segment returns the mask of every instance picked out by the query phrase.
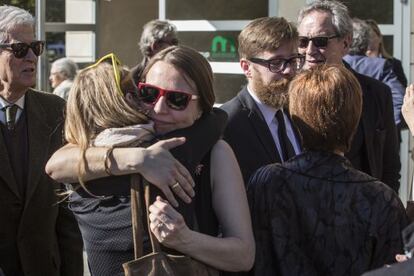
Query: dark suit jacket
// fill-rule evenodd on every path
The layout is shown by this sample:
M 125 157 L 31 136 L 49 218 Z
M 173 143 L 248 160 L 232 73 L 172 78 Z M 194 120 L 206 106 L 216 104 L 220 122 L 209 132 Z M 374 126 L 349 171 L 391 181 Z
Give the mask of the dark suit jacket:
M 247 185 L 249 178 L 255 170 L 270 163 L 281 162 L 279 153 L 269 129 L 261 112 L 253 99 L 245 86 L 236 97 L 222 105 L 221 108 L 227 112 L 228 116 L 228 122 L 224 134 L 224 140 L 228 142 L 234 151 L 242 172 L 245 185 Z
M 408 82 L 403 69 L 401 61 L 395 58 L 391 58 L 387 60 L 392 63 L 392 69 L 397 76 L 397 77 L 401 84 L 405 87 L 407 87 Z
M 83 275 L 82 242 L 77 223 L 65 204 L 57 204 L 56 190 L 62 186 L 54 181 L 45 173 L 45 164 L 52 154 L 62 145 L 63 139 L 62 135 L 64 100 L 54 95 L 30 90 L 26 93 L 25 108 L 28 128 L 29 162 L 28 179 L 25 199 L 19 194 L 2 133 L 0 135 L 0 266 L 6 275 L 16 275 L 19 270 L 25 275 L 58 275 L 79 276 Z
M 399 145 L 395 123 L 393 117 L 392 97 L 389 87 L 377 80 L 358 73 L 350 69 L 354 74 L 360 83 L 363 93 L 363 108 L 360 121 L 361 127 L 359 127 L 353 141 L 363 138 L 365 150 L 359 151 L 362 160 L 369 162 L 362 168 L 357 168 L 372 176 L 377 178 L 398 192 L 399 186 L 400 173 Z M 351 146 L 351 152 L 354 151 L 355 142 Z
M 355 71 L 359 73 L 376 79 L 384 83 L 390 87 L 392 94 L 392 98 L 394 110 L 394 119 L 397 125 L 401 122 L 401 109 L 405 92 L 405 88 L 399 80 L 397 75 L 393 70 L 393 64 L 388 60 L 381 58 L 376 58 L 359 55 L 346 55 L 344 59 Z

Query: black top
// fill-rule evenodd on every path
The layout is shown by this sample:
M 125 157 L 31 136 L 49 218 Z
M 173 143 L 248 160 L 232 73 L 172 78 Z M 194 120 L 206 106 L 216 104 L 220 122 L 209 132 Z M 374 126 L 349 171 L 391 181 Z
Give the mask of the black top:
M 122 263 L 133 260 L 134 256 L 133 251 L 132 228 L 130 204 L 130 175 L 101 178 L 87 182 L 86 186 L 90 193 L 81 188 L 71 195 L 70 206 L 78 221 L 88 256 L 89 267 L 92 275 L 123 275 Z M 181 213 L 190 229 L 196 229 L 203 233 L 217 236 L 218 228 L 211 201 L 211 187 L 209 181 L 209 152 L 220 137 L 226 121 L 226 113 L 215 108 L 211 114 L 206 114 L 190 128 L 177 130 L 161 138 L 178 137 L 183 136 L 187 139 L 184 145 L 174 148 L 171 152 L 196 178 L 196 195 L 191 204 L 187 204 L 177 199 L 180 203 L 177 211 Z M 147 230 L 145 229 L 143 244 L 144 253 L 149 253 L 150 247 Z M 151 185 L 151 195 L 153 199 L 158 195 L 164 196 L 155 186 Z M 163 248 L 167 252 L 174 252 L 170 249 Z M 95 196 L 104 196 L 104 198 L 99 198 Z M 147 220 L 145 215 L 142 220 Z
M 282 164 L 271 164 L 260 169 L 253 175 L 248 187 L 248 195 L 256 243 L 256 252 L 255 275 L 316 275 L 320 276 L 327 275 L 360 275 L 364 272 L 394 262 L 395 254 L 402 252 L 401 230 L 407 225 L 407 219 L 403 205 L 394 191 L 376 179 L 351 167 L 350 163 L 346 158 L 332 153 L 314 152 L 306 152 Z
M 26 187 L 27 189 L 28 161 L 29 156 L 28 133 L 26 115 L 25 109 L 24 108 L 19 119 L 15 124 L 14 129 L 10 129 L 5 125 L 0 122 L 0 127 L 7 150 L 10 162 L 19 192 L 23 199 L 24 197 L 25 199 Z

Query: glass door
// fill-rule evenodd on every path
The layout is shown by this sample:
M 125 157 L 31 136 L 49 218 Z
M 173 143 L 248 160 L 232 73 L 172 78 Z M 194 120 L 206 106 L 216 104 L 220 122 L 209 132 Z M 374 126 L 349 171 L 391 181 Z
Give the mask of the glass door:
M 245 78 L 239 64 L 239 60 L 237 50 L 237 37 L 240 31 L 253 19 L 266 16 L 275 16 L 277 13 L 277 0 L 229 0 L 225 1 L 219 0 L 212 0 L 208 1 L 200 0 L 177 0 L 173 1 L 159 0 L 159 19 L 168 20 L 176 26 L 178 30 L 178 37 L 181 43 L 196 49 L 200 52 L 209 60 L 215 75 L 215 83 L 216 99 L 217 103 L 222 103 L 234 97 L 246 82 Z
M 75 61 L 82 67 L 83 64 L 91 62 L 95 60 L 96 6 L 95 0 L 36 0 L 37 37 L 46 41 L 46 49 L 45 54 L 41 56 L 39 63 L 38 78 L 38 88 L 45 91 L 51 91 L 48 81 L 50 69 L 50 64 L 57 59 L 63 57 L 67 57 Z

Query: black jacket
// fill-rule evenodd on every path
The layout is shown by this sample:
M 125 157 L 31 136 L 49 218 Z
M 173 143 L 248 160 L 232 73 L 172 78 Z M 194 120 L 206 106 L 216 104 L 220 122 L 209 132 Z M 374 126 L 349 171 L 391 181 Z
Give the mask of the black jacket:
M 267 124 L 254 100 L 250 95 L 245 86 L 238 94 L 238 95 L 220 107 L 228 113 L 228 120 L 224 135 L 224 140 L 229 143 L 233 150 L 239 163 L 245 184 L 247 185 L 249 178 L 255 170 L 265 165 L 277 162 L 281 162 L 279 153 Z
M 397 192 L 399 188 L 400 172 L 399 144 L 396 127 L 393 116 L 393 107 L 391 91 L 388 86 L 375 79 L 360 74 L 350 69 L 358 80 L 361 86 L 363 94 L 363 107 L 359 126 L 357 132 L 354 137 L 350 152 L 346 157 L 349 157 L 354 167 L 380 180 Z M 362 162 L 362 167 L 355 163 L 350 157 L 351 153 L 356 153 Z M 355 143 L 363 138 L 363 143 L 362 147 Z
M 256 244 L 255 275 L 289 275 L 324 276 L 333 275 L 360 276 L 363 272 L 395 262 L 394 255 L 402 252 L 402 240 L 400 232 L 408 224 L 404 207 L 395 192 L 373 177 L 354 169 L 346 158 L 332 153 L 318 152 L 305 152 L 282 164 L 272 164 L 259 169 L 252 177 L 248 187 L 248 196 Z
M 63 189 L 61 185 L 52 180 L 45 172 L 46 162 L 57 149 L 62 146 L 63 138 L 62 126 L 65 101 L 57 96 L 49 93 L 41 93 L 30 90 L 26 93 L 25 104 L 29 143 L 29 168 L 26 194 L 24 198 L 18 190 L 15 177 L 10 162 L 2 133 L 0 136 L 0 266 L 6 275 L 17 275 L 22 274 L 35 276 L 52 275 L 83 276 L 82 241 L 76 220 L 64 204 L 57 204 L 58 200 L 56 193 L 57 189 Z

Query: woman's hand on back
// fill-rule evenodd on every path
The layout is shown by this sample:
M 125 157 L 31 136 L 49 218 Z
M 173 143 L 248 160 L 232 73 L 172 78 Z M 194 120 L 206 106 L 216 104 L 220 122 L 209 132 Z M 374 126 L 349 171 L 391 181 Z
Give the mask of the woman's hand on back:
M 191 198 L 195 195 L 193 187 L 194 187 L 194 182 L 188 170 L 178 161 L 173 157 L 169 150 L 177 146 L 181 145 L 185 142 L 185 138 L 170 138 L 172 139 L 162 140 L 145 149 L 142 149 L 142 154 L 138 155 L 140 167 L 139 171 L 145 179 L 160 189 L 168 200 L 173 206 L 178 206 L 178 203 L 174 196 L 174 194 L 187 203 L 191 203 Z

